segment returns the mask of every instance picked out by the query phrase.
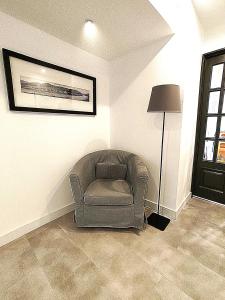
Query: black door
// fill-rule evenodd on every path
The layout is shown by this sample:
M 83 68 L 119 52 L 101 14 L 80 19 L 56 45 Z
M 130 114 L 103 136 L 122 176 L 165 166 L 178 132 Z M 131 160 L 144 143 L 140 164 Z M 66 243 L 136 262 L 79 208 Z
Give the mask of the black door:
M 220 50 L 209 53 L 203 55 L 202 68 L 200 86 L 199 102 L 197 126 L 193 175 L 192 182 L 192 194 L 204 198 L 225 204 L 225 101 L 224 97 L 225 85 L 225 49 Z

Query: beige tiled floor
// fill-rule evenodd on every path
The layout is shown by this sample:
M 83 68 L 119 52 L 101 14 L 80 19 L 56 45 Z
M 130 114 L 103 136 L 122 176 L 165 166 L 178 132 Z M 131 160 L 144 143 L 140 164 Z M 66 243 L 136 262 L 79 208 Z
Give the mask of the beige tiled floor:
M 149 226 L 142 233 L 134 230 L 86 229 L 78 229 L 73 222 L 71 213 L 40 228 L 5 246 L 0 249 L 0 299 L 40 300 L 45 299 L 160 299 L 170 300 L 185 299 L 198 299 L 209 300 L 225 299 L 225 207 L 200 200 L 192 199 L 175 222 L 171 223 L 165 231 L 161 232 Z

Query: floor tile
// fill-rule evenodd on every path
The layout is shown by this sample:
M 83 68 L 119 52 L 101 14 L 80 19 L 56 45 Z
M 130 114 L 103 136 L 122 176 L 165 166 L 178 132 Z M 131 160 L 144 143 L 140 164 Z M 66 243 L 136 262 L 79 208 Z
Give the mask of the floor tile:
M 7 289 L 23 278 L 25 276 L 30 273 L 30 272 L 39 268 L 38 262 L 27 240 L 23 238 L 15 241 L 6 246 L 0 248 L 0 284 L 2 290 Z
M 157 300 L 192 300 L 225 300 L 225 207 L 197 199 L 192 199 L 184 208 L 176 221 L 171 222 L 164 232 L 147 225 L 146 229 L 142 231 L 131 229 L 78 228 L 73 221 L 73 212 L 66 215 L 27 234 L 23 237 L 5 246 L 0 248 L 0 299 L 8 300 L 21 299 L 37 299 L 62 300 L 79 299 L 90 300 L 94 299 Z
M 173 251 L 170 251 L 169 255 L 161 260 L 160 263 L 155 265 L 155 268 L 169 280 L 171 281 L 188 295 L 195 299 L 225 299 L 225 278 L 219 275 L 213 271 L 203 265 L 197 261 L 193 256 L 187 255 L 183 253 L 178 250 L 174 249 Z

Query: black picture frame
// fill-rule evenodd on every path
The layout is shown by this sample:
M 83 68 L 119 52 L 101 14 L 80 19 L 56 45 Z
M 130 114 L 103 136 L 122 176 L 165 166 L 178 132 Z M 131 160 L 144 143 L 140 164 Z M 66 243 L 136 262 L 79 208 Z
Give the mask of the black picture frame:
M 10 110 L 15 111 L 37 112 L 54 113 L 70 114 L 89 115 L 96 115 L 96 78 L 79 72 L 56 65 L 37 59 L 3 48 L 2 51 L 3 55 L 3 59 L 8 96 L 9 106 Z M 77 76 L 92 81 L 92 100 L 93 98 L 92 105 L 92 111 L 71 110 L 63 109 L 56 109 L 37 107 L 18 106 L 16 103 L 15 98 L 14 92 L 12 71 L 10 61 L 11 57 L 19 59 L 23 61 L 27 62 L 44 67 L 58 71 L 75 76 Z

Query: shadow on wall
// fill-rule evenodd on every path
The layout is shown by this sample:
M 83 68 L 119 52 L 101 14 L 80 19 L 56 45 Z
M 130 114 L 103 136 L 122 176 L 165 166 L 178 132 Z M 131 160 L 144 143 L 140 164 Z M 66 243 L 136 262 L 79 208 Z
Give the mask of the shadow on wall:
M 150 202 L 155 202 L 156 204 L 158 197 L 158 186 L 157 186 L 155 181 L 152 175 L 152 171 L 151 170 L 152 168 L 149 162 L 140 155 L 144 161 L 147 167 L 149 175 L 149 188 L 145 197 L 145 200 L 147 200 L 147 202 L 145 202 L 146 207 L 151 207 Z
M 96 151 L 100 150 L 109 149 L 109 144 L 108 146 L 104 140 L 97 139 L 99 140 L 94 140 L 86 145 L 84 153 L 86 154 Z
M 73 203 L 71 191 L 69 181 L 69 172 L 67 172 L 59 181 L 56 185 L 54 189 L 49 195 L 49 201 L 47 202 L 46 213 L 47 214 L 49 214 L 53 212 L 52 208 L 54 207 L 58 207 L 58 209 L 62 208 Z
M 119 97 L 137 77 L 138 74 L 145 69 L 145 68 L 168 42 L 174 34 L 171 34 L 157 40 L 149 45 L 137 50 L 137 49 L 111 62 L 111 75 L 110 75 L 112 83 L 110 89 L 110 98 L 112 102 L 113 102 L 119 99 Z M 120 67 L 124 65 L 124 68 Z M 119 72 L 117 71 L 119 66 Z
M 82 155 L 79 154 L 79 156 L 75 155 L 74 160 L 69 167 L 69 169 L 65 171 L 65 174 L 56 184 L 54 188 L 49 194 L 47 198 L 48 198 L 45 214 L 43 215 L 47 215 L 53 213 L 53 208 L 56 207 L 59 209 L 66 207 L 66 206 L 74 203 L 70 186 L 69 177 L 70 172 L 78 160 L 87 154 L 96 151 L 109 148 L 105 141 L 103 140 L 97 139 L 99 140 L 94 140 L 86 145 Z
M 150 190 L 149 190 L 146 198 L 151 201 L 157 203 L 158 195 L 159 171 L 159 165 L 161 145 L 162 121 L 163 116 L 160 112 L 155 114 L 152 114 L 152 118 L 154 127 L 158 132 L 158 136 L 157 149 L 158 154 L 157 161 L 144 159 L 149 156 L 147 152 L 152 148 L 143 149 L 141 145 L 137 147 L 137 154 L 143 157 L 147 166 L 150 176 Z M 167 113 L 166 116 L 164 138 L 164 144 L 163 167 L 163 173 L 161 193 L 161 205 L 166 204 L 164 203 L 165 193 L 165 186 L 170 183 L 171 178 L 166 178 L 165 172 L 168 167 L 167 165 L 171 158 L 167 157 L 169 151 L 166 148 L 171 147 L 170 143 L 173 143 L 173 139 L 168 138 L 172 134 L 173 136 L 180 133 L 181 127 L 181 118 L 182 118 L 181 114 L 176 114 L 176 118 L 174 118 L 174 113 Z M 152 175 L 152 173 L 156 174 L 155 179 Z
M 161 145 L 162 121 L 162 113 L 157 113 L 151 114 L 147 112 L 148 103 L 150 95 L 150 89 L 151 85 L 162 83 L 170 78 L 168 71 L 168 65 L 164 75 L 162 65 L 158 66 L 152 62 L 170 40 L 173 34 L 171 34 L 157 40 L 149 46 L 136 50 L 112 62 L 111 69 L 111 88 L 110 92 L 111 108 L 112 135 L 111 139 L 113 147 L 120 147 L 121 149 L 135 153 L 143 157 L 147 160 L 150 171 L 151 187 L 147 197 L 150 200 L 156 202 L 158 193 L 160 153 Z M 168 162 L 164 166 L 164 170 L 168 171 L 167 188 L 170 193 L 170 197 L 166 197 L 165 206 L 176 193 L 171 174 L 173 170 L 172 162 L 174 158 L 179 151 L 181 116 L 171 114 L 171 117 L 167 115 L 166 120 L 165 145 L 165 149 L 168 147 L 173 150 L 168 158 Z M 162 204 L 164 203 L 162 198 Z

